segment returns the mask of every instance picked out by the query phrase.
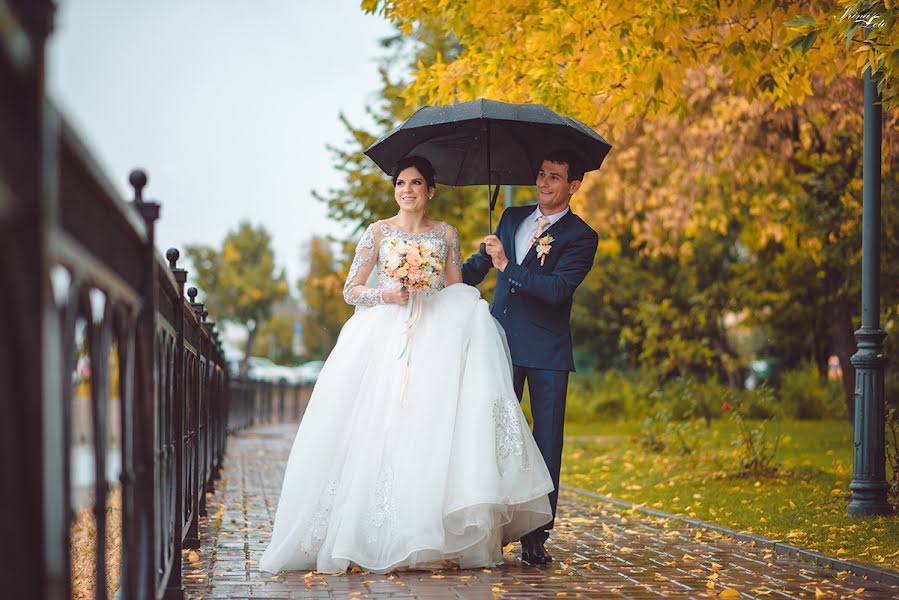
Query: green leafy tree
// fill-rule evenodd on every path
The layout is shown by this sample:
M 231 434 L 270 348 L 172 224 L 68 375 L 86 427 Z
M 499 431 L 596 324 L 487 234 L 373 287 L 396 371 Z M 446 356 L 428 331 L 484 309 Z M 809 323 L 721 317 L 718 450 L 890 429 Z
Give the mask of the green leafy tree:
M 669 358 L 696 366 L 710 358 L 709 372 L 721 372 L 710 363 L 731 355 L 722 323 L 729 315 L 748 314 L 747 324 L 763 329 L 767 341 L 758 352 L 777 358 L 782 367 L 796 367 L 808 358 L 816 361 L 823 376 L 828 355 L 835 352 L 842 362 L 847 403 L 851 406 L 854 389 L 853 368 L 849 359 L 854 350 L 853 322 L 858 318 L 861 212 L 861 97 L 858 80 L 843 77 L 823 85 L 801 106 L 776 109 L 770 103 L 734 96 L 726 86 L 700 77 L 690 83 L 690 109 L 684 118 L 662 117 L 630 127 L 600 175 L 586 186 L 585 215 L 616 249 L 597 261 L 598 276 L 584 285 L 600 284 L 591 303 L 611 302 L 626 340 L 606 347 L 634 347 L 641 359 L 667 372 L 673 365 Z M 899 212 L 894 201 L 898 179 L 890 167 L 899 135 L 895 113 L 886 118 L 883 220 L 883 256 L 892 256 L 899 248 Z M 896 261 L 883 261 L 883 298 L 886 315 L 899 300 Z M 638 286 L 641 294 L 618 288 Z
M 686 7 L 658 1 L 638 5 L 598 4 L 584 0 L 500 0 L 489 5 L 468 0 L 431 2 L 418 0 L 367 0 L 362 6 L 393 21 L 410 39 L 427 30 L 457 41 L 453 50 L 415 62 L 410 82 L 400 92 L 409 108 L 486 97 L 515 102 L 539 102 L 589 123 L 613 141 L 614 149 L 600 174 L 589 175 L 573 206 L 599 231 L 603 240 L 593 273 L 578 292 L 574 315 L 575 338 L 601 365 L 645 361 L 669 374 L 703 372 L 738 379 L 724 321 L 735 315 L 771 335 L 764 351 L 794 362 L 811 357 L 820 362 L 832 351 L 842 358 L 848 402 L 854 386 L 848 348 L 854 348 L 852 324 L 857 315 L 860 215 L 861 69 L 870 64 L 889 108 L 896 80 L 890 70 L 897 57 L 893 10 L 887 2 L 698 2 Z M 884 257 L 896 254 L 895 175 L 884 180 Z M 884 260 L 884 304 L 888 331 L 899 298 L 893 264 Z M 897 139 L 896 115 L 886 113 L 884 174 L 889 174 Z M 857 14 L 883 19 L 862 44 Z
M 652 254 L 635 242 L 631 231 L 600 227 L 602 234 L 595 269 L 577 292 L 572 321 L 574 338 L 595 357 L 597 368 L 651 366 L 664 379 L 676 376 L 715 376 L 737 384 L 739 380 L 737 356 L 728 339 L 724 318 L 734 304 L 728 284 L 735 257 L 736 227 L 722 234 L 708 230 L 690 241 L 691 251 L 682 255 Z
M 844 9 L 835 1 L 697 0 L 686 5 L 657 0 L 638 3 L 609 2 L 599 3 L 589 0 L 498 0 L 488 4 L 474 0 L 364 0 L 363 7 L 397 24 L 408 34 L 427 24 L 461 40 L 460 51 L 418 64 L 411 85 L 402 93 L 411 105 L 464 101 L 481 96 L 520 102 L 539 102 L 577 117 L 614 138 L 628 125 L 659 115 L 687 115 L 689 99 L 682 86 L 696 68 L 715 64 L 737 94 L 768 100 L 780 107 L 795 104 L 811 94 L 813 76 L 833 77 L 853 74 L 856 64 L 842 43 L 830 38 L 827 44 L 787 25 L 803 15 L 812 15 L 824 23 L 842 15 Z
M 255 345 L 255 355 L 268 357 L 277 364 L 289 365 L 299 363 L 300 357 L 293 351 L 294 322 L 295 317 L 289 314 L 275 314 L 266 321 L 258 332 Z
M 343 300 L 343 289 L 348 269 L 339 259 L 332 250 L 332 242 L 327 238 L 315 235 L 307 243 L 302 256 L 308 267 L 308 273 L 297 282 L 305 307 L 303 314 L 303 343 L 307 359 L 325 359 L 334 347 L 341 328 L 347 319 L 352 315 L 353 308 Z
M 899 11 L 891 0 L 841 0 L 836 3 L 824 4 L 825 10 L 810 10 L 787 23 L 787 27 L 796 34 L 789 45 L 806 53 L 814 53 L 822 47 L 833 46 L 845 40 L 847 49 L 853 49 L 857 58 L 854 65 L 857 75 L 870 68 L 885 109 L 895 108 L 899 99 L 899 33 L 896 26 L 899 19 Z
M 853 415 L 855 382 L 850 356 L 855 352 L 854 326 L 859 317 L 862 211 L 862 132 L 861 87 L 857 79 L 839 78 L 802 105 L 768 113 L 758 123 L 759 136 L 754 143 L 755 165 L 764 157 L 782 173 L 763 181 L 739 180 L 748 211 L 743 241 L 753 252 L 754 261 L 748 270 L 755 279 L 755 286 L 743 286 L 742 304 L 752 310 L 753 319 L 769 328 L 780 320 L 773 352 L 782 338 L 787 339 L 799 327 L 805 328 L 811 339 L 801 358 L 814 358 L 823 377 L 827 354 L 835 353 L 840 359 L 849 415 Z M 899 210 L 896 203 L 897 175 L 890 167 L 899 137 L 897 114 L 887 114 L 883 198 L 882 256 L 893 256 L 899 248 Z M 898 271 L 895 261 L 882 261 L 883 279 L 882 297 L 885 309 L 899 303 Z M 777 234 L 768 236 L 762 228 L 752 226 L 757 216 L 777 226 L 768 230 Z M 766 293 L 779 307 L 780 314 L 770 305 L 756 302 Z M 790 297 L 787 303 L 781 302 L 785 290 Z
M 228 233 L 223 241 L 221 249 L 200 245 L 187 245 L 186 252 L 192 263 L 194 276 L 198 286 L 204 293 L 206 307 L 213 319 L 238 323 L 247 329 L 247 338 L 242 368 L 246 369 L 246 358 L 252 355 L 257 335 L 261 327 L 270 317 L 273 304 L 287 297 L 288 288 L 283 270 L 276 269 L 270 234 L 263 226 L 254 227 L 250 222 L 241 222 L 235 230 Z

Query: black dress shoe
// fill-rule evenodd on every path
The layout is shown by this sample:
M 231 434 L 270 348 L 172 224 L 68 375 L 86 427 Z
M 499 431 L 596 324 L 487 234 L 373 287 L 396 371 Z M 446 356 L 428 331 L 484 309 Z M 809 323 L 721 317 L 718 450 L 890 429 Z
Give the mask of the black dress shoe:
M 534 546 L 531 540 L 526 538 L 521 540 L 521 558 L 522 562 L 531 565 L 542 564 L 538 562 Z
M 544 543 L 539 541 L 532 544 L 532 556 L 534 560 L 531 564 L 545 564 L 551 562 L 552 558 L 545 549 Z

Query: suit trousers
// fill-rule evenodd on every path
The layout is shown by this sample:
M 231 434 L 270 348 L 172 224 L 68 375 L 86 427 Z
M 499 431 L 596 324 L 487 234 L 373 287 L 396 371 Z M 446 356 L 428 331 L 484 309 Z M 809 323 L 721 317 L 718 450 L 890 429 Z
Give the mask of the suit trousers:
M 558 495 L 564 432 L 564 419 L 569 371 L 530 368 L 513 365 L 513 385 L 520 403 L 526 381 L 528 386 L 533 424 L 533 435 L 550 473 L 555 489 L 549 495 L 553 519 L 542 527 L 524 536 L 540 542 L 545 542 L 554 524 Z

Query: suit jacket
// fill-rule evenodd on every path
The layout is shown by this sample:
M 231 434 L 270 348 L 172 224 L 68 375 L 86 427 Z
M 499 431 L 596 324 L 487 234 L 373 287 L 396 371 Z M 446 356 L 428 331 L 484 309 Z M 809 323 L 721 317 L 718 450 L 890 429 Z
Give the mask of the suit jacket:
M 508 339 L 513 364 L 523 367 L 575 371 L 569 325 L 573 294 L 592 267 L 598 243 L 597 233 L 571 211 L 545 230 L 541 235 L 551 234 L 554 240 L 542 266 L 536 255 L 536 248 L 533 244 L 519 265 L 516 259 L 515 233 L 520 223 L 535 210 L 536 205 L 506 208 L 497 226 L 495 233 L 502 243 L 509 261 L 504 271 L 498 272 L 491 312 L 504 328 Z M 492 267 L 492 259 L 477 252 L 461 266 L 463 282 L 470 285 L 476 285 L 481 282 Z

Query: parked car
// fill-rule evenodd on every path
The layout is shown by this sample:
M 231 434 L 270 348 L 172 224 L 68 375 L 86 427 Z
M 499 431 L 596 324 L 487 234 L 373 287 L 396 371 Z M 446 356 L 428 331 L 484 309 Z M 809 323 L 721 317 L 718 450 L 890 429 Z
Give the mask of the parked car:
M 248 375 L 252 379 L 277 383 L 284 382 L 290 384 L 302 383 L 301 379 L 293 368 L 288 367 L 276 364 L 268 358 L 264 357 L 251 356 L 247 359 L 248 365 Z
M 240 372 L 240 364 L 243 358 L 243 354 L 241 351 L 226 347 L 224 349 L 224 356 L 229 374 L 233 377 L 237 377 Z

